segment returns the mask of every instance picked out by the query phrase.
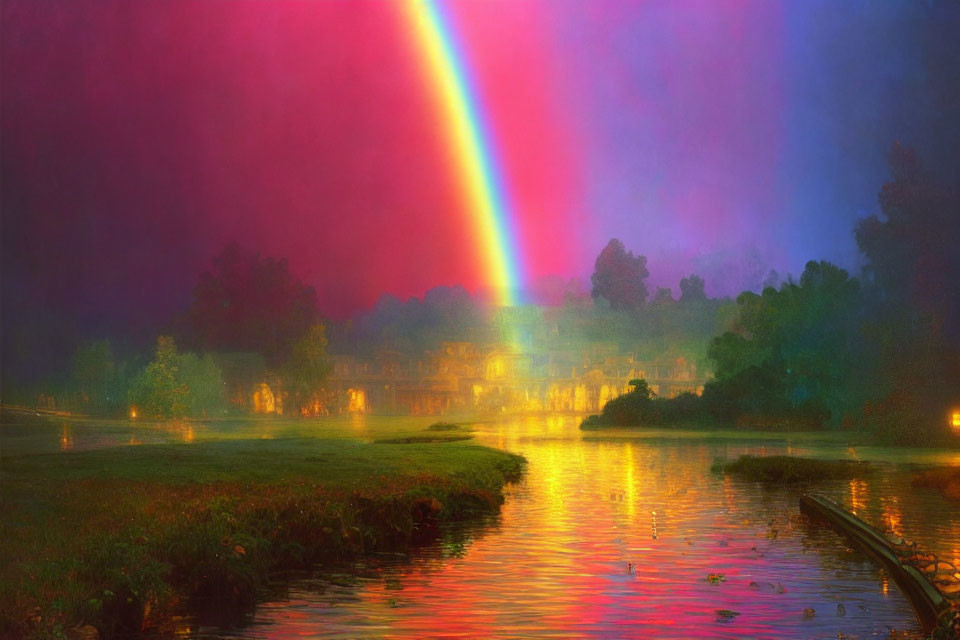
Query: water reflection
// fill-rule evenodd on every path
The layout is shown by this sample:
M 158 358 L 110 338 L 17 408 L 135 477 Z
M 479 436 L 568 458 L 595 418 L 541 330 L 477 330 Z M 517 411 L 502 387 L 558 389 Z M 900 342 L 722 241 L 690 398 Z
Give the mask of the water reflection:
M 867 485 L 866 481 L 859 479 L 852 479 L 849 483 L 849 497 L 847 501 L 847 505 L 851 511 L 856 515 L 859 511 L 863 510 L 866 505 Z
M 59 440 L 59 446 L 61 451 L 68 451 L 74 449 L 74 440 L 72 430 L 69 424 L 63 423 Z
M 672 637 L 835 638 L 839 632 L 848 637 L 889 637 L 889 628 L 917 630 L 909 605 L 885 576 L 822 525 L 810 527 L 798 518 L 796 490 L 770 489 L 709 472 L 715 458 L 731 459 L 744 453 L 858 459 L 880 465 L 880 472 L 869 477 L 818 488 L 876 526 L 915 541 L 942 558 L 960 562 L 960 512 L 933 490 L 911 488 L 912 464 L 960 464 L 957 452 L 853 447 L 834 439 L 803 436 L 786 440 L 752 434 L 708 434 L 666 430 L 585 435 L 577 429 L 577 418 L 550 417 L 475 425 L 480 443 L 521 453 L 530 460 L 528 474 L 510 492 L 501 514 L 481 535 L 455 536 L 412 557 L 376 557 L 335 575 L 295 583 L 258 611 L 251 627 L 214 634 L 226 637 L 376 637 L 409 638 L 432 636 Z M 401 428 L 422 429 L 431 421 L 353 416 L 341 419 L 107 423 L 88 421 L 30 422 L 5 416 L 0 431 L 3 453 L 70 451 L 138 443 L 192 443 L 224 438 L 322 437 L 375 439 Z M 208 637 L 211 631 L 190 622 L 183 634 Z M 808 607 L 816 610 L 813 619 L 802 614 Z
M 574 421 L 554 417 L 477 426 L 480 441 L 526 455 L 530 466 L 523 482 L 510 489 L 508 500 L 491 528 L 454 554 L 442 545 L 393 564 L 379 559 L 359 567 L 360 576 L 347 590 L 322 578 L 293 586 L 286 598 L 259 608 L 253 626 L 232 632 L 237 637 L 511 637 L 804 638 L 889 637 L 890 629 L 919 632 L 911 607 L 884 575 L 831 531 L 800 518 L 794 490 L 770 489 L 713 474 L 708 470 L 716 457 L 732 458 L 743 453 L 784 454 L 786 444 L 670 439 L 584 440 Z M 923 499 L 910 498 L 909 473 L 892 470 L 870 480 L 838 485 L 828 491 L 875 522 L 948 547 L 953 554 L 960 548 L 960 517 L 949 516 L 949 536 L 927 514 L 944 507 L 930 491 Z M 817 455 L 816 447 L 791 445 L 794 455 Z

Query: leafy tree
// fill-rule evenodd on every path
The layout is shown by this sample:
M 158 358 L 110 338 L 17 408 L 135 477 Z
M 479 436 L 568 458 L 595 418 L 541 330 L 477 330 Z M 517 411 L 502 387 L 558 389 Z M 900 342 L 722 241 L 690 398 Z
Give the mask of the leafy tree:
M 680 284 L 681 295 L 679 301 L 682 302 L 698 302 L 707 300 L 704 281 L 701 277 L 695 274 L 689 276 L 681 279 Z
M 674 302 L 671 288 L 657 287 L 653 302 L 654 305 L 668 305 Z
M 960 297 L 956 293 L 960 275 L 960 199 L 956 188 L 944 188 L 925 170 L 912 149 L 895 144 L 890 154 L 891 180 L 884 185 L 879 196 L 882 216 L 872 216 L 860 221 L 854 233 L 859 247 L 869 261 L 867 270 L 891 305 L 911 305 L 924 313 L 932 315 L 955 345 L 960 344 Z
M 153 359 L 133 383 L 129 396 L 132 404 L 138 407 L 142 415 L 167 418 L 185 416 L 189 409 L 190 393 L 189 386 L 182 381 L 180 374 L 180 362 L 174 340 L 169 336 L 159 336 Z
M 117 381 L 117 371 L 111 346 L 109 340 L 99 340 L 85 343 L 78 347 L 75 353 L 72 374 L 73 383 L 80 396 L 80 400 L 84 409 L 93 413 L 104 413 L 120 400 L 111 396 Z
M 494 328 L 491 323 L 489 310 L 479 303 L 462 286 L 439 286 L 428 290 L 422 299 L 415 297 L 403 301 L 391 295 L 382 295 L 373 310 L 359 319 L 348 335 L 333 335 L 335 349 L 360 351 L 382 349 L 397 350 L 411 354 L 438 347 L 443 341 L 465 341 L 486 342 L 492 337 Z
M 648 290 L 644 282 L 649 275 L 646 265 L 646 257 L 628 252 L 618 239 L 611 239 L 596 259 L 594 271 L 591 277 L 592 288 L 590 293 L 594 299 L 603 298 L 609 302 L 611 309 L 618 311 L 636 309 L 643 305 L 648 295 Z
M 947 437 L 943 415 L 956 400 L 952 390 L 960 386 L 960 305 L 957 284 L 960 279 L 960 196 L 956 185 L 948 188 L 923 167 L 913 150 L 896 144 L 890 154 L 891 180 L 884 185 L 879 196 L 881 215 L 862 219 L 856 229 L 857 244 L 869 262 L 865 270 L 877 288 L 869 302 L 871 319 L 866 330 L 877 350 L 877 398 L 865 406 L 864 417 L 883 441 L 902 444 L 930 443 Z
M 187 413 L 194 416 L 213 415 L 221 412 L 224 408 L 224 384 L 221 372 L 212 355 L 208 354 L 201 357 L 193 353 L 185 353 L 178 356 L 179 379 L 189 390 Z
M 776 416 L 803 416 L 817 421 L 830 416 L 835 421 L 859 407 L 873 391 L 869 373 L 874 368 L 869 349 L 862 339 L 865 309 L 860 283 L 845 271 L 827 262 L 808 262 L 799 283 L 787 283 L 778 290 L 769 287 L 760 295 L 747 292 L 737 297 L 738 313 L 733 329 L 715 338 L 708 349 L 708 355 L 714 361 L 716 381 L 705 390 L 704 397 L 718 415 L 731 416 L 745 412 Z
M 293 392 L 300 402 L 308 402 L 312 396 L 320 391 L 330 371 L 330 366 L 326 356 L 327 342 L 325 326 L 321 324 L 314 324 L 306 333 L 293 347 L 291 358 L 286 367 L 286 384 Z
M 263 357 L 259 353 L 245 352 L 216 352 L 209 354 L 221 372 L 224 383 L 223 389 L 224 399 L 230 408 L 237 410 L 246 407 L 251 392 L 259 383 L 263 382 L 267 373 L 267 367 Z
M 608 426 L 674 426 L 693 423 L 702 424 L 708 420 L 704 412 L 703 404 L 695 394 L 683 393 L 674 398 L 657 398 L 644 379 L 631 379 L 628 384 L 634 388 L 630 392 L 609 401 L 603 408 L 601 414 L 588 417 L 580 427 L 584 429 L 593 429 Z
M 203 273 L 194 291 L 194 298 L 188 313 L 188 319 L 196 346 L 205 351 L 259 352 L 270 366 L 278 366 L 288 357 L 291 345 L 319 319 L 315 291 L 290 273 L 286 261 L 267 257 L 231 244 L 213 259 L 214 271 Z
M 629 380 L 628 385 L 632 388 L 630 393 L 638 394 L 636 395 L 649 400 L 655 396 L 646 379 L 640 378 L 636 378 Z

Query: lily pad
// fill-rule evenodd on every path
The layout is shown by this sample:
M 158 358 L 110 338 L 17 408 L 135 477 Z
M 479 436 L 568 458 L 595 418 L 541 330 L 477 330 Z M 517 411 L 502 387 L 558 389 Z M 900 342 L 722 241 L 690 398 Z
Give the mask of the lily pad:
M 736 611 L 725 609 L 720 609 L 715 612 L 719 621 L 728 622 L 732 621 L 735 617 L 740 615 L 740 613 Z

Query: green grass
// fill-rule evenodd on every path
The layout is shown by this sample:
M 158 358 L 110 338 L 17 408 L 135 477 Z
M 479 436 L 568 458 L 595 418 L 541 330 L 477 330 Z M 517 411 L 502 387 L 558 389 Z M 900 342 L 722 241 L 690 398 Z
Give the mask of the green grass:
M 413 444 L 436 443 L 464 441 L 472 439 L 472 435 L 466 434 L 457 435 L 451 434 L 449 435 L 422 435 L 408 436 L 397 438 L 384 438 L 373 441 L 378 444 Z
M 181 420 L 117 419 L 76 416 L 37 416 L 33 412 L 12 410 L 4 406 L 0 411 L 0 457 L 33 453 L 51 453 L 61 451 L 61 440 L 69 439 L 77 449 L 128 444 L 132 441 L 147 444 L 173 444 L 189 440 L 193 442 L 252 439 L 322 438 L 370 441 L 377 439 L 419 435 L 429 431 L 435 417 L 341 416 L 309 418 L 278 416 L 252 416 L 244 418 L 222 418 Z M 469 427 L 457 425 L 456 431 L 470 433 Z
M 743 479 L 772 484 L 810 483 L 822 480 L 848 479 L 865 475 L 871 471 L 871 467 L 866 463 L 844 460 L 825 460 L 787 456 L 768 456 L 762 457 L 743 455 L 736 461 L 729 463 L 718 463 L 713 466 L 713 471 L 737 476 Z
M 427 428 L 428 431 L 469 431 L 468 427 L 459 424 L 444 422 L 437 422 L 429 425 Z
M 93 624 L 105 636 L 123 637 L 147 628 L 166 632 L 174 614 L 249 611 L 271 573 L 349 558 L 371 551 L 405 549 L 437 535 L 437 523 L 495 511 L 502 502 L 502 486 L 522 473 L 523 458 L 465 442 L 429 444 L 369 444 L 324 425 L 322 430 L 341 437 L 281 439 L 245 439 L 118 447 L 79 452 L 9 456 L 0 459 L 0 537 L 0 637 L 59 637 L 81 624 Z M 402 435 L 416 432 L 410 426 L 394 430 Z

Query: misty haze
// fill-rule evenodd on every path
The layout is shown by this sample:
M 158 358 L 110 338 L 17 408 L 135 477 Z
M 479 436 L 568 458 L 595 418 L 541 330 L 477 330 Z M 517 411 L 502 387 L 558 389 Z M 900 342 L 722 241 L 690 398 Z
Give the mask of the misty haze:
M 960 3 L 892 1 L 587 2 L 428 0 L 240 3 L 223 0 L 2 0 L 0 268 L 0 639 L 237 638 L 960 638 L 960 39 Z

